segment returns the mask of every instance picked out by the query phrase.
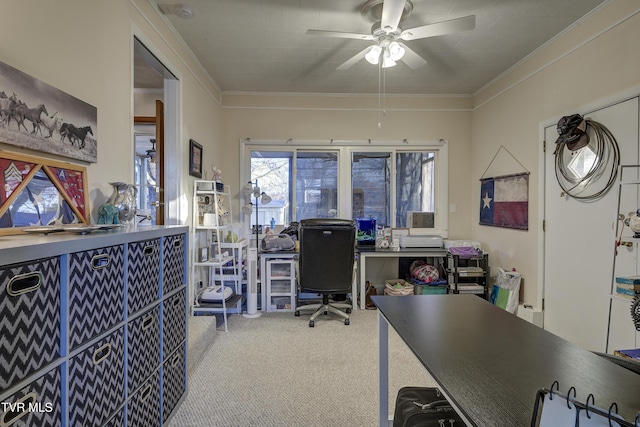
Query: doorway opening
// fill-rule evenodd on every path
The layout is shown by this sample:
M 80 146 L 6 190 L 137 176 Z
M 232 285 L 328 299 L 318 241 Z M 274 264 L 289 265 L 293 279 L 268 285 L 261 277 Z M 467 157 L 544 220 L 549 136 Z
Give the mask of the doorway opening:
M 134 36 L 134 111 L 154 112 L 152 114 L 134 115 L 134 170 L 135 184 L 138 190 L 138 212 L 136 222 L 140 224 L 152 225 L 175 224 L 179 223 L 178 185 L 166 186 L 166 159 L 172 157 L 166 155 L 167 151 L 171 153 L 179 152 L 178 148 L 177 121 L 178 105 L 174 105 L 179 98 L 173 93 L 178 89 L 177 78 L 138 38 Z M 174 184 L 180 175 L 180 162 L 173 162 L 178 164 L 177 168 L 172 164 L 170 169 Z M 165 121 L 169 128 L 175 130 L 165 139 Z M 165 115 L 165 102 L 174 114 Z M 167 209 L 168 204 L 174 208 Z

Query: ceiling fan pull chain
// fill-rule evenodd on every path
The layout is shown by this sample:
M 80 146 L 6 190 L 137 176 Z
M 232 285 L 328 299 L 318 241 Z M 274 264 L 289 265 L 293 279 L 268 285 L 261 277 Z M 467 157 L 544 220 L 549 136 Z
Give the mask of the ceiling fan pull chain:
M 378 66 L 378 87 L 379 85 L 378 92 L 378 128 L 381 128 L 381 110 L 382 112 L 381 99 L 381 61 L 379 61 Z

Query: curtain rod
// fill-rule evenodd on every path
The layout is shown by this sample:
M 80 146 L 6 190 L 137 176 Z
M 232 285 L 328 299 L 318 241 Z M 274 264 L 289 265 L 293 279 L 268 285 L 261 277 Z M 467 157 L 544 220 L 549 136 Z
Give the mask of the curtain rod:
M 285 140 L 277 139 L 260 139 L 244 138 L 239 141 L 244 144 L 265 145 L 299 145 L 303 146 L 312 145 L 331 145 L 335 146 L 364 145 L 387 146 L 391 145 L 428 146 L 442 146 L 447 143 L 444 139 L 430 140 L 411 140 L 407 139 L 391 140 L 376 140 L 372 139 L 360 140 L 340 140 L 336 139 L 320 140 L 300 140 L 289 138 Z

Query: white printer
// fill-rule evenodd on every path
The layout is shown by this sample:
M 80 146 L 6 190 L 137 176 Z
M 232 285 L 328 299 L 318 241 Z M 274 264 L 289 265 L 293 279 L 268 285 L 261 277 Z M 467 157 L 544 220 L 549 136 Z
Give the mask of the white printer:
M 405 236 L 400 236 L 400 248 L 443 248 L 444 245 L 442 237 L 437 235 L 409 235 Z

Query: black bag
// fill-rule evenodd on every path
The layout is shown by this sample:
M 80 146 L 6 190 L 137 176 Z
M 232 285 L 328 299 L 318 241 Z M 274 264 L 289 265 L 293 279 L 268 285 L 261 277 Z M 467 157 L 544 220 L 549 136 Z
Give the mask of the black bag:
M 393 423 L 393 427 L 428 427 L 432 426 L 439 427 L 443 426 L 450 427 L 458 427 L 465 426 L 465 424 L 439 390 L 434 387 L 404 387 L 398 391 L 396 402 Z

